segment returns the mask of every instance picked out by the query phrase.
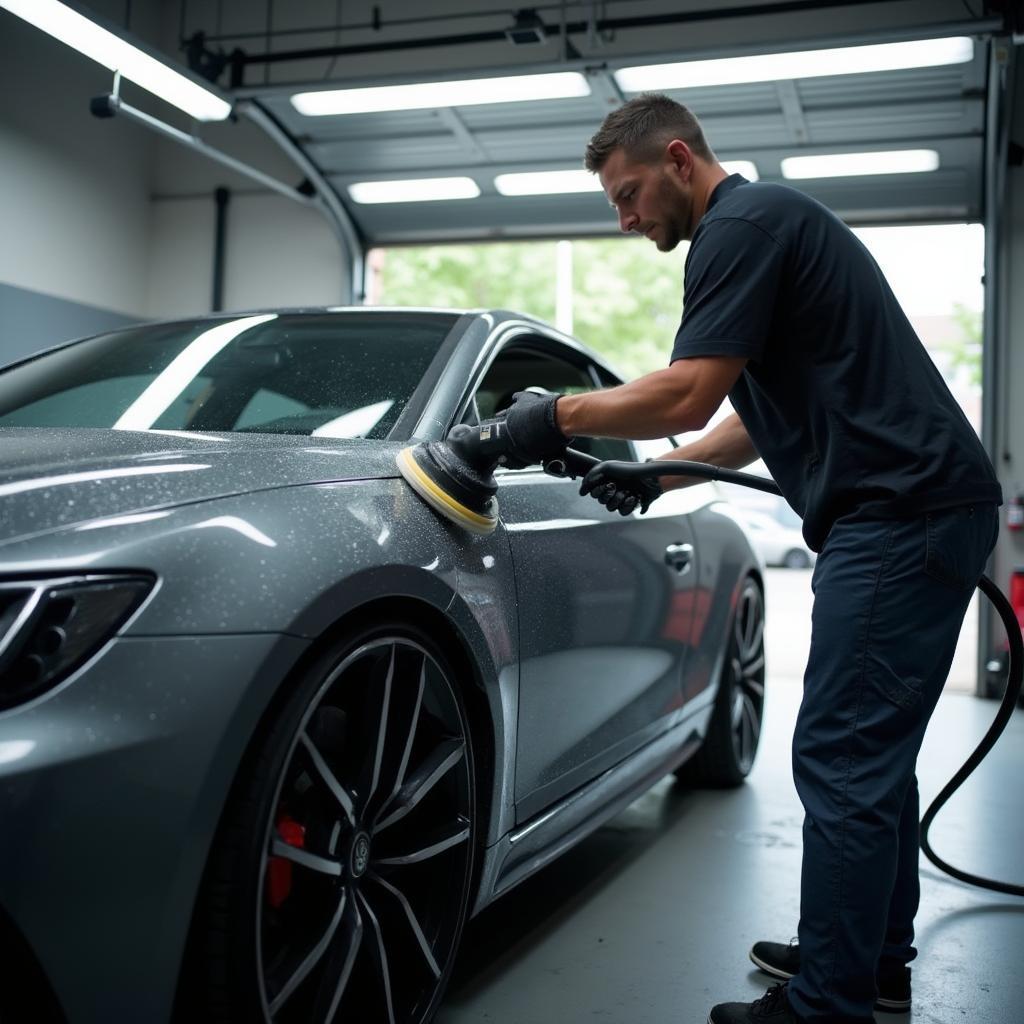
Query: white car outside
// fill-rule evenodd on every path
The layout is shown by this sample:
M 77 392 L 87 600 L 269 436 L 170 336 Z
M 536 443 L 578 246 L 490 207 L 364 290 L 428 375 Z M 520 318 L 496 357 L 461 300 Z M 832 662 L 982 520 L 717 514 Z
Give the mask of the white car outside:
M 816 556 L 807 546 L 799 529 L 784 525 L 767 513 L 750 509 L 743 509 L 743 518 L 749 529 L 749 535 L 755 548 L 768 566 L 783 566 L 789 568 L 808 568 L 814 564 Z

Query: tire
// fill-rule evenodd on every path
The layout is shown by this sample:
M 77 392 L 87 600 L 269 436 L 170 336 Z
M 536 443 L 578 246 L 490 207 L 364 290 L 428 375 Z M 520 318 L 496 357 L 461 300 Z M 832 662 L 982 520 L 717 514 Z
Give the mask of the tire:
M 353 632 L 312 665 L 298 682 L 236 783 L 215 842 L 196 916 L 196 1019 L 223 1024 L 331 1024 L 356 1020 L 424 1024 L 432 1018 L 446 986 L 467 915 L 476 839 L 474 774 L 468 719 L 452 670 L 439 647 L 419 630 L 393 622 Z
M 790 549 L 784 556 L 782 563 L 784 567 L 792 569 L 805 569 L 809 567 L 810 563 L 810 559 L 808 555 L 805 551 L 798 549 Z
M 751 771 L 759 742 L 763 712 L 765 667 L 764 648 L 764 602 L 760 587 L 753 578 L 747 577 L 742 582 L 734 615 L 730 624 L 728 641 L 719 689 L 704 743 L 695 755 L 676 770 L 676 777 L 688 785 L 729 788 L 740 785 Z

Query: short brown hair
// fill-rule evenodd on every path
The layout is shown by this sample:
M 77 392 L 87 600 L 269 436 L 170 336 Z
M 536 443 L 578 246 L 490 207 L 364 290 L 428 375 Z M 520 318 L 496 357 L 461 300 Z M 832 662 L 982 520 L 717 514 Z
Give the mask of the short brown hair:
M 584 161 L 586 169 L 592 173 L 598 173 L 614 150 L 623 149 L 631 159 L 644 163 L 653 162 L 659 157 L 665 145 L 677 138 L 686 143 L 695 154 L 706 161 L 714 160 L 714 155 L 706 140 L 699 121 L 689 109 L 660 93 L 642 93 L 608 115 L 587 146 Z

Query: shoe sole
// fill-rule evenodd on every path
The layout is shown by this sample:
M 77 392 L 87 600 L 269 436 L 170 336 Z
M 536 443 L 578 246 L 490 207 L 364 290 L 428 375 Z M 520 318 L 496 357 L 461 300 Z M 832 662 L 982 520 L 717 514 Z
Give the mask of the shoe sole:
M 781 980 L 788 981 L 794 977 L 794 975 L 772 966 L 757 957 L 752 948 L 748 954 L 751 962 L 763 972 L 771 977 Z
M 752 949 L 748 955 L 752 963 L 762 972 L 775 979 L 786 981 L 792 979 L 794 975 L 772 966 L 756 956 Z M 909 1012 L 913 1000 L 892 1000 L 879 997 L 874 1004 L 874 1009 L 884 1012 L 895 1013 Z

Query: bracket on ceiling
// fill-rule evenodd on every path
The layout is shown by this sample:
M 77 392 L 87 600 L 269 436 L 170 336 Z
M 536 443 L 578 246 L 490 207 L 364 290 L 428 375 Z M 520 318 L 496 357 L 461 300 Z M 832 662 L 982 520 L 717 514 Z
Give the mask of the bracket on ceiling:
M 255 100 L 243 100 L 238 102 L 233 113 L 244 116 L 258 126 L 282 149 L 304 174 L 304 180 L 295 188 L 208 144 L 196 135 L 177 128 L 125 102 L 120 95 L 120 73 L 115 71 L 112 92 L 92 98 L 89 111 L 98 118 L 110 118 L 121 115 L 206 157 L 295 202 L 318 209 L 328 220 L 348 258 L 351 270 L 350 289 L 353 303 L 362 304 L 365 300 L 365 247 L 359 232 L 335 191 L 301 147 L 267 110 Z

